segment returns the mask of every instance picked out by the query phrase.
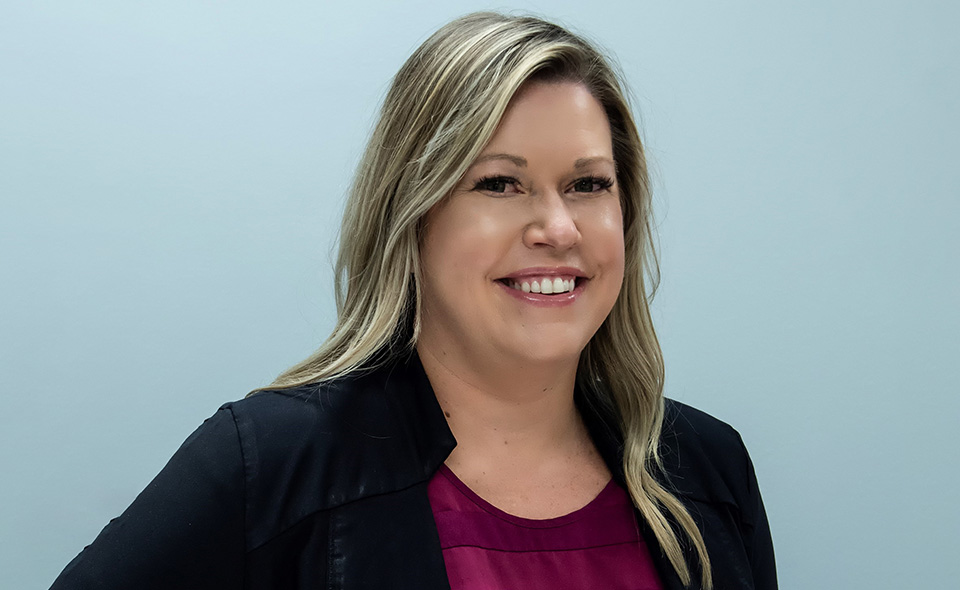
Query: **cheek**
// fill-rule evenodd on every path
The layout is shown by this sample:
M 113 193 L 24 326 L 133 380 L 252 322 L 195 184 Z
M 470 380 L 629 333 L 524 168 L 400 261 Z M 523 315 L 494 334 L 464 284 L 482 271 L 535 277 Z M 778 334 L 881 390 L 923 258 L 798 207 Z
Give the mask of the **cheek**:
M 597 263 L 601 264 L 606 267 L 608 273 L 622 275 L 625 257 L 623 225 L 621 209 L 618 202 L 614 201 L 601 209 L 593 212 L 581 224 L 581 232 L 583 236 L 585 246 L 590 248 Z
M 611 248 L 615 250 L 622 267 L 624 256 L 624 232 L 623 228 L 622 215 L 618 206 L 615 212 L 610 215 L 606 223 L 606 228 L 609 233 L 610 237 Z
M 510 246 L 511 226 L 511 217 L 494 208 L 472 207 L 462 201 L 454 200 L 431 212 L 426 218 L 421 256 L 427 280 L 452 280 L 460 282 L 493 279 L 498 278 L 489 275 Z
M 615 232 L 611 233 L 610 246 L 610 273 L 612 278 L 613 290 L 619 295 L 624 277 L 625 267 L 625 254 L 622 224 L 618 223 Z
M 622 215 L 618 201 L 615 207 L 610 207 L 601 215 L 594 217 L 593 234 L 594 238 L 592 242 L 595 246 L 593 253 L 595 259 L 602 269 L 603 281 L 602 280 L 603 318 L 607 317 L 621 293 L 625 270 L 625 245 Z
M 424 248 L 434 252 L 438 259 L 450 262 L 452 266 L 460 268 L 475 268 L 481 262 L 493 260 L 508 244 L 509 236 L 512 235 L 511 222 L 516 216 L 505 215 L 499 208 L 468 207 L 454 202 L 427 218 L 424 242 Z

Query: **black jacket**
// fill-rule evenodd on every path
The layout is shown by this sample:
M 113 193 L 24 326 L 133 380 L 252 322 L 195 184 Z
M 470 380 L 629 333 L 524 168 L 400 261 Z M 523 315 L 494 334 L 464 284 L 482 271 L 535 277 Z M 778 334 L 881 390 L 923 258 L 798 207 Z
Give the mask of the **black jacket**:
M 67 566 L 52 589 L 307 589 L 449 589 L 444 564 L 427 494 L 427 482 L 456 445 L 416 354 L 407 360 L 330 383 L 261 393 L 224 406 L 185 441 L 167 465 L 121 516 L 111 521 L 96 539 Z M 727 425 L 684 404 L 668 401 L 661 448 L 670 484 L 698 522 L 712 560 L 716 589 L 775 589 L 776 579 L 771 538 L 752 465 L 738 433 Z M 619 438 L 604 410 L 579 403 L 585 422 L 615 478 L 623 485 Z M 682 586 L 649 530 L 643 531 L 665 588 L 679 590 Z

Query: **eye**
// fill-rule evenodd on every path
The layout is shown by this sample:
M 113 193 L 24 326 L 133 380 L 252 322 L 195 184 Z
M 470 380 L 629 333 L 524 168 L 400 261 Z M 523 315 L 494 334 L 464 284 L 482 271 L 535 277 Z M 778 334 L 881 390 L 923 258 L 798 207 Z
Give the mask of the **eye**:
M 613 181 L 611 179 L 603 177 L 583 177 L 575 181 L 572 187 L 573 192 L 587 193 L 597 192 L 608 189 L 613 185 Z
M 478 180 L 473 190 L 477 190 L 482 191 L 501 194 L 508 194 L 517 192 L 519 181 L 515 178 L 503 176 L 495 176 L 491 177 L 485 177 Z

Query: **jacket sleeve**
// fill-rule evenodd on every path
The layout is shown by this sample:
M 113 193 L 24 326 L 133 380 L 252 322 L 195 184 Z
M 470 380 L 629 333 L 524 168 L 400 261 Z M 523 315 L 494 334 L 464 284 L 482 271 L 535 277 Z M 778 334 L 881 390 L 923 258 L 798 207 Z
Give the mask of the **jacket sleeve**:
M 243 455 L 232 411 L 225 406 L 206 421 L 187 439 L 162 470 L 121 516 L 110 521 L 92 544 L 88 546 L 67 566 L 54 583 L 51 590 L 96 589 L 149 589 L 240 588 L 243 582 L 245 481 Z
M 776 590 L 778 586 L 772 537 L 753 464 L 743 443 L 738 434 L 738 438 L 747 464 L 747 500 L 742 508 L 747 531 L 744 541 L 746 551 L 749 558 L 754 580 L 754 587 L 760 590 Z

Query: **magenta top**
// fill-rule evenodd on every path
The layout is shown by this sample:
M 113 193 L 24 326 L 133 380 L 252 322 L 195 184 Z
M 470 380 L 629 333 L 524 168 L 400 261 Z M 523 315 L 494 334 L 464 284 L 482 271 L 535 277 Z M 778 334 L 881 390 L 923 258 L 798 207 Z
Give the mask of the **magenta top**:
M 482 499 L 466 485 L 444 464 L 428 484 L 428 494 L 436 522 L 451 590 L 501 590 L 506 589 L 547 590 L 595 588 L 614 590 L 662 590 L 652 559 L 638 529 L 632 504 L 626 492 L 611 480 L 595 499 L 581 509 L 560 517 L 540 520 L 517 517 L 504 512 Z

